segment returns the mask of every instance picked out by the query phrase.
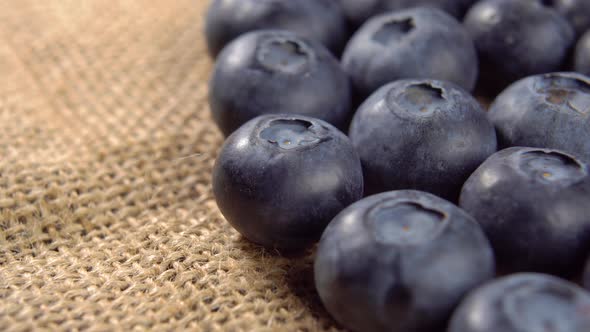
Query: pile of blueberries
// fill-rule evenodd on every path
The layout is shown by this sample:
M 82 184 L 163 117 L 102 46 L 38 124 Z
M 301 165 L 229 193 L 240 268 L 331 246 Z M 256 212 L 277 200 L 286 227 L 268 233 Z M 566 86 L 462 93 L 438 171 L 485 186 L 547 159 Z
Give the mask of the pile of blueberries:
M 213 190 L 220 210 L 230 224 L 251 242 L 283 251 L 306 251 L 319 240 L 315 263 L 315 284 L 322 302 L 335 320 L 353 331 L 436 332 L 590 332 L 590 293 L 575 283 L 590 287 L 590 263 L 584 276 L 584 264 L 590 254 L 590 76 L 590 31 L 590 0 L 213 0 L 206 17 L 206 35 L 209 49 L 216 62 L 210 85 L 210 106 L 214 120 L 227 138 L 213 169 Z M 496 98 L 487 111 L 470 93 Z

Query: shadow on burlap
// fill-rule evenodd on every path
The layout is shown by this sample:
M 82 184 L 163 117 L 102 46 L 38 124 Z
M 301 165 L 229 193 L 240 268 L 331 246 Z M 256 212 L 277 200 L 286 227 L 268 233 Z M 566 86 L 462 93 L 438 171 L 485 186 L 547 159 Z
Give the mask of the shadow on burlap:
M 67 0 L 0 0 L 0 168 L 0 330 L 129 330 L 133 329 L 227 331 L 312 331 L 337 329 L 320 304 L 313 288 L 312 257 L 284 258 L 248 244 L 222 219 L 211 194 L 210 171 L 223 138 L 211 122 L 206 101 L 208 78 L 212 64 L 206 53 L 202 33 L 202 17 L 207 0 L 142 1 Z

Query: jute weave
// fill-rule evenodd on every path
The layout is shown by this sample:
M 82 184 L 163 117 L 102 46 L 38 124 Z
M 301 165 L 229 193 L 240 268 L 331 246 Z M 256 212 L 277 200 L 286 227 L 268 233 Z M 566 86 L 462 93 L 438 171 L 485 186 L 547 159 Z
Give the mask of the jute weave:
M 110 331 L 114 330 L 277 331 L 315 331 L 336 329 L 313 290 L 312 256 L 286 258 L 247 243 L 222 219 L 211 194 L 210 171 L 223 139 L 209 118 L 207 102 L 207 81 L 213 64 L 206 53 L 201 29 L 207 0 L 118 0 L 0 0 L 0 330 L 15 331 L 42 330 L 71 330 Z

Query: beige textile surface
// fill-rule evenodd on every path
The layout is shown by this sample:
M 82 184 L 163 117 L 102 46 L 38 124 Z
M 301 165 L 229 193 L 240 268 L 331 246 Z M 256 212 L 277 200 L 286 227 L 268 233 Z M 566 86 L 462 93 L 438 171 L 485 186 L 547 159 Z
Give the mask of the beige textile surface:
M 223 139 L 210 120 L 206 99 L 211 62 L 205 51 L 202 33 L 202 16 L 208 0 L 47 0 L 0 0 L 0 330 L 87 330 L 98 331 L 151 329 L 161 331 L 187 329 L 199 331 L 311 331 L 336 329 L 320 303 L 313 289 L 311 257 L 286 258 L 262 250 L 245 241 L 222 219 L 213 200 L 210 185 L 210 170 Z

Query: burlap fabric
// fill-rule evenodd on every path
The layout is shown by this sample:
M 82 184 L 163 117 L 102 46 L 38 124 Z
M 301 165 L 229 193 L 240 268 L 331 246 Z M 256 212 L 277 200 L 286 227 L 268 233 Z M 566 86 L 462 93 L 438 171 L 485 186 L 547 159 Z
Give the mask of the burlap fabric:
M 94 0 L 0 0 L 0 330 L 15 331 L 40 330 L 80 330 L 103 331 L 119 330 L 274 331 L 314 331 L 336 329 L 313 290 L 312 256 L 286 258 L 247 243 L 222 219 L 211 194 L 210 171 L 223 139 L 211 121 L 206 100 L 208 79 L 212 64 L 206 53 L 201 29 L 207 0 L 132 0 L 116 1 Z

